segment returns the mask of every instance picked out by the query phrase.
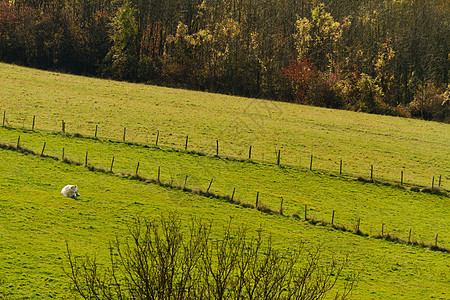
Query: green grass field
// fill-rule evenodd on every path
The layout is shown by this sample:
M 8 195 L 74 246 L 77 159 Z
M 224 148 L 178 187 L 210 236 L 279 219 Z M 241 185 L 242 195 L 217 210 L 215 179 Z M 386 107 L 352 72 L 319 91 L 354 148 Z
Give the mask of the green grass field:
M 407 185 L 431 185 L 431 177 L 442 175 L 442 187 L 448 190 L 450 177 L 449 125 L 436 123 L 324 109 L 281 103 L 71 76 L 0 64 L 0 110 L 6 111 L 6 124 L 12 128 L 0 127 L 0 143 L 15 145 L 20 135 L 20 145 L 40 153 L 45 142 L 45 154 L 61 158 L 63 147 L 66 158 L 84 163 L 88 151 L 88 164 L 109 170 L 113 155 L 115 175 L 89 171 L 86 167 L 72 165 L 46 158 L 0 149 L 0 277 L 5 281 L 0 290 L 9 293 L 11 298 L 64 298 L 69 295 L 68 280 L 62 269 L 65 263 L 65 240 L 77 255 L 95 255 L 103 262 L 108 252 L 108 241 L 126 233 L 126 224 L 137 216 L 151 217 L 175 211 L 184 220 L 195 217 L 214 221 L 214 233 L 219 234 L 231 216 L 233 224 L 246 226 L 253 231 L 262 226 L 267 235 L 272 235 L 277 248 L 282 249 L 305 241 L 309 250 L 321 245 L 325 258 L 350 256 L 350 264 L 343 278 L 353 272 L 359 273 L 359 282 L 353 294 L 355 299 L 448 299 L 450 295 L 449 276 L 450 262 L 448 253 L 373 238 L 381 229 L 407 240 L 410 229 L 412 239 L 432 244 L 437 233 L 439 246 L 450 247 L 450 197 L 417 192 L 393 186 L 355 181 L 357 175 L 370 176 L 370 165 L 375 164 L 375 179 L 399 181 L 403 169 Z M 182 186 L 187 175 L 187 187 L 205 191 L 212 178 L 211 192 L 221 195 L 230 195 L 235 187 L 237 200 L 254 204 L 257 191 L 260 201 L 276 212 L 283 197 L 285 216 L 267 214 L 220 200 L 124 178 L 117 173 L 134 173 L 138 162 L 140 176 L 155 179 L 161 166 L 161 180 Z M 361 230 L 371 236 L 364 237 L 295 219 L 292 214 L 303 215 L 306 204 L 309 216 L 329 221 L 334 210 L 336 224 L 352 227 L 361 219 Z M 81 196 L 77 201 L 63 197 L 59 192 L 65 184 L 79 184 Z M 56 134 L 65 119 L 67 132 L 93 136 L 97 124 L 99 140 Z M 146 147 L 121 142 L 123 127 L 127 127 L 127 141 L 154 146 L 157 131 L 160 131 L 159 147 Z M 223 157 L 247 158 L 249 145 L 253 146 L 253 162 L 226 159 Z M 188 150 L 203 152 L 206 156 L 177 150 L 184 149 L 186 135 L 190 135 Z M 337 176 L 340 158 L 344 161 L 344 176 Z M 275 165 L 278 149 L 282 150 L 281 167 Z M 314 172 L 309 172 L 310 154 L 314 154 Z M 37 115 L 35 131 L 30 131 L 33 115 Z M 220 146 L 219 157 L 214 157 L 217 138 Z
M 442 186 L 450 190 L 450 152 L 448 148 L 450 137 L 450 125 L 432 122 L 302 106 L 293 104 L 174 89 L 88 78 L 47 72 L 4 64 L 0 64 L 0 113 L 6 112 L 7 123 L 12 126 L 31 128 L 33 115 L 36 115 L 36 128 L 57 131 L 61 130 L 61 121 L 65 120 L 67 132 L 94 135 L 95 125 L 98 125 L 98 136 L 119 139 L 123 137 L 123 128 L 127 127 L 127 141 L 154 144 L 157 132 L 160 131 L 160 145 L 184 150 L 186 135 L 189 135 L 189 149 L 211 154 L 216 153 L 216 140 L 220 140 L 220 155 L 247 159 L 250 145 L 254 160 L 276 163 L 276 151 L 281 150 L 281 163 L 309 169 L 310 155 L 314 155 L 314 168 L 337 173 L 342 158 L 344 173 L 356 177 L 360 175 L 369 176 L 373 164 L 375 178 L 399 182 L 403 169 L 405 182 L 425 186 L 431 186 L 433 177 L 442 176 Z
M 285 215 L 291 216 L 295 213 L 304 216 L 304 205 L 308 206 L 308 214 L 314 218 L 331 221 L 332 212 L 335 211 L 334 223 L 352 228 L 361 219 L 361 231 L 372 234 L 381 233 L 382 223 L 385 230 L 407 240 L 411 228 L 413 240 L 432 242 L 437 233 L 439 245 L 450 247 L 450 237 L 448 217 L 450 213 L 450 201 L 448 197 L 415 192 L 394 187 L 361 182 L 346 178 L 313 172 L 256 163 L 233 161 L 181 152 L 87 139 L 71 138 L 44 132 L 35 132 L 0 128 L 0 142 L 15 145 L 20 134 L 20 144 L 40 154 L 45 141 L 46 145 L 44 154 L 61 158 L 64 147 L 65 157 L 85 164 L 86 151 L 88 154 L 88 164 L 109 170 L 114 155 L 113 171 L 134 174 L 139 161 L 139 175 L 156 180 L 158 167 L 161 167 L 161 181 L 168 183 L 172 181 L 174 185 L 183 186 L 187 175 L 187 187 L 206 191 L 212 178 L 213 180 L 210 191 L 216 194 L 230 196 L 235 187 L 235 198 L 240 201 L 254 204 L 259 191 L 259 201 L 275 211 L 279 210 L 282 197 Z
M 108 240 L 126 233 L 126 223 L 136 216 L 149 217 L 175 210 L 184 220 L 194 216 L 213 221 L 215 231 L 220 232 L 231 217 L 235 225 L 243 225 L 254 231 L 261 226 L 267 235 L 272 235 L 277 248 L 292 247 L 300 241 L 307 242 L 307 247 L 313 249 L 320 244 L 324 250 L 325 257 L 335 256 L 340 259 L 349 254 L 351 262 L 343 278 L 353 271 L 359 273 L 359 283 L 353 294 L 355 299 L 410 299 L 437 298 L 446 299 L 449 295 L 448 279 L 449 254 L 407 245 L 403 245 L 338 231 L 322 226 L 314 226 L 299 220 L 261 213 L 253 209 L 247 209 L 214 199 L 207 198 L 106 174 L 91 172 L 81 166 L 73 166 L 47 159 L 17 153 L 12 151 L 2 150 L 0 154 L 1 161 L 0 202 L 3 216 L 0 230 L 1 250 L 0 273 L 5 282 L 4 287 L 13 299 L 22 298 L 61 298 L 68 295 L 68 280 L 61 269 L 65 262 L 65 240 L 76 255 L 95 254 L 101 262 L 108 253 Z M 60 187 L 73 180 L 79 184 L 82 196 L 76 200 L 60 196 Z

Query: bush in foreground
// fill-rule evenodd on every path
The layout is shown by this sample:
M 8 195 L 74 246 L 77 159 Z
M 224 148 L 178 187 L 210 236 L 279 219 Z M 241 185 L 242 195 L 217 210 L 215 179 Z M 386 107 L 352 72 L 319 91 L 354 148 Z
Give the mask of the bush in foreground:
M 104 268 L 93 258 L 76 259 L 67 246 L 68 263 L 70 267 L 66 272 L 72 283 L 74 293 L 86 299 L 321 299 L 335 289 L 335 285 L 348 261 L 338 262 L 334 261 L 329 264 L 321 264 L 321 249 L 302 255 L 301 248 L 282 252 L 275 250 L 269 238 L 264 238 L 260 230 L 255 238 L 249 238 L 244 230 L 227 227 L 222 237 L 218 239 L 211 238 L 211 224 L 192 220 L 188 229 L 183 229 L 180 220 L 174 215 L 149 221 L 138 219 L 129 228 L 129 236 L 124 242 L 117 239 L 110 244 L 110 265 Z M 335 293 L 335 299 L 347 299 L 355 281 L 354 276 L 347 281 L 343 290 Z

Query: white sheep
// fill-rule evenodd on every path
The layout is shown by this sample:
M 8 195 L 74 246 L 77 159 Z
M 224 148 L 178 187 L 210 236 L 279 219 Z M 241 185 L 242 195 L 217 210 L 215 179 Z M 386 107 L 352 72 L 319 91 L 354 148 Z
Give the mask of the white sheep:
M 69 197 L 73 198 L 79 196 L 80 196 L 78 189 L 76 185 L 66 185 L 61 191 L 61 192 L 65 197 Z

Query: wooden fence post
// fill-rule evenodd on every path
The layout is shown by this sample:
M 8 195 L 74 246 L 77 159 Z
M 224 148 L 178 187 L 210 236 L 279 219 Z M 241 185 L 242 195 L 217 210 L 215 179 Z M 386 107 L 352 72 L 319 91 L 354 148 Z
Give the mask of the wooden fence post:
M 278 167 L 280 164 L 280 162 L 281 150 L 278 150 L 277 163 Z
M 35 115 L 33 115 L 32 129 L 32 131 L 34 131 L 35 123 Z
M 113 173 L 113 166 L 115 157 L 113 156 L 110 168 L 110 172 Z
M 160 182 L 161 184 L 160 177 L 160 166 L 158 166 L 157 180 L 159 184 Z
M 206 193 L 209 193 L 210 188 L 213 182 L 213 180 L 212 178 L 207 189 Z
M 64 161 L 65 157 L 64 159 L 65 154 L 65 152 L 64 154 L 65 150 L 66 149 L 62 148 L 62 161 Z
M 403 182 L 404 172 L 402 169 L 401 174 L 401 186 L 403 186 Z
M 342 175 L 342 169 L 343 163 L 341 158 L 340 163 L 340 169 L 339 174 Z
M 62 133 L 65 133 L 65 123 L 63 119 L 62 122 Z
M 160 133 L 158 129 L 157 134 L 155 146 L 158 146 L 159 135 Z
M 188 145 L 188 140 L 189 138 L 187 134 L 186 138 L 185 147 L 185 151 L 187 151 Z
M 434 190 L 434 186 L 435 176 L 433 176 L 432 181 L 432 190 Z
M 235 200 L 234 199 L 235 192 L 235 188 L 233 188 L 232 196 L 231 197 L 231 201 Z
M 19 149 L 20 147 L 20 134 L 18 137 L 17 144 L 16 148 Z
M 373 165 L 371 165 L 371 176 L 370 179 L 372 183 L 373 181 Z
M 219 140 L 216 140 L 216 156 L 219 156 Z
M 331 225 L 334 225 L 334 221 L 335 211 L 333 210 L 332 214 Z
M 87 168 L 88 162 L 88 151 L 86 151 L 85 161 L 85 165 Z
M 41 152 L 41 156 L 43 156 L 46 144 L 46 142 L 44 142 L 42 151 Z
M 305 203 L 305 207 L 304 216 L 306 222 L 307 220 L 307 206 Z
M 441 187 L 441 174 L 439 177 L 439 187 Z
M 98 125 L 96 125 L 95 129 L 95 133 L 94 137 L 97 138 Z
M 313 160 L 313 156 L 311 153 L 310 166 L 310 171 L 312 171 Z
M 137 163 L 136 171 L 136 175 L 138 175 L 138 173 L 140 162 Z
M 184 191 L 186 188 L 188 176 L 187 174 L 185 177 L 185 179 L 183 189 Z
M 251 160 L 252 148 L 251 144 L 249 147 L 249 158 L 247 159 Z
M 124 127 L 123 134 L 123 142 L 125 142 L 126 138 L 126 127 Z
M 436 234 L 435 241 L 435 247 L 437 247 L 438 238 L 438 234 Z
M 255 208 L 257 209 L 258 208 L 259 200 L 259 192 L 257 192 L 256 199 L 256 203 Z
M 357 224 L 357 228 L 356 232 L 357 234 L 360 233 L 360 219 L 359 217 Z

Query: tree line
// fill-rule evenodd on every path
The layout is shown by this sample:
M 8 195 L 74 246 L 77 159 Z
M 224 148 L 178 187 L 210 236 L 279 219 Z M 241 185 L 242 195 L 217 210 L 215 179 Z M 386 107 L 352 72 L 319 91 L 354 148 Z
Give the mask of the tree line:
M 108 78 L 278 100 L 326 107 L 443 121 L 449 122 L 450 117 L 449 85 L 450 47 L 450 3 L 446 0 L 344 0 L 340 1 L 324 0 L 218 0 L 0 0 L 0 60 L 35 67 Z

